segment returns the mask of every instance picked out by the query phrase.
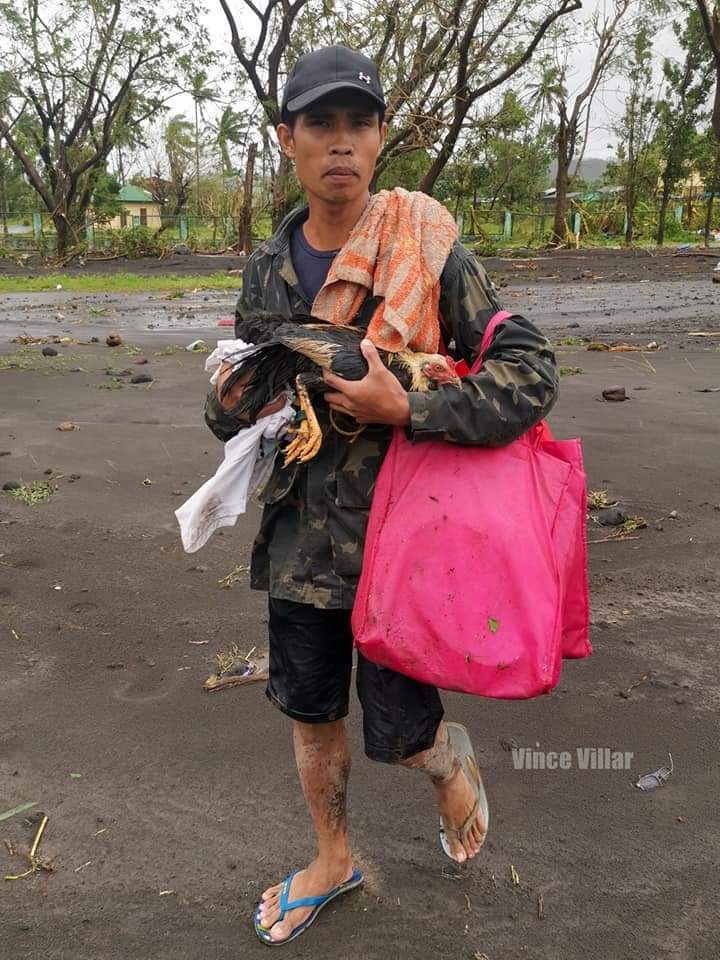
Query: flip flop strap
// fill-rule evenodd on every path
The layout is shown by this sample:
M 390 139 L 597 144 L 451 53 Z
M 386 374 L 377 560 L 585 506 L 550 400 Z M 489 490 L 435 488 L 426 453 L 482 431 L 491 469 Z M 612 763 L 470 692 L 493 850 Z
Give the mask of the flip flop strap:
M 334 895 L 340 887 L 337 887 L 324 896 L 307 897 L 291 901 L 288 900 L 292 880 L 298 871 L 295 871 L 287 877 L 283 884 L 280 899 L 280 922 L 284 919 L 286 913 L 295 909 L 305 907 L 316 907 L 321 905 Z

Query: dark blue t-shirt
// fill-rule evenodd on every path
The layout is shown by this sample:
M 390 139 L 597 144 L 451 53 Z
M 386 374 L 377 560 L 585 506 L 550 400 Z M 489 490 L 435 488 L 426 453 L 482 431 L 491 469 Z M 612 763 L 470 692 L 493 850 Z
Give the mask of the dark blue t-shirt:
M 325 281 L 331 264 L 339 250 L 319 251 L 310 246 L 305 238 L 302 225 L 299 225 L 292 233 L 290 239 L 290 247 L 291 259 L 300 284 L 301 288 L 311 305 L 315 298 Z

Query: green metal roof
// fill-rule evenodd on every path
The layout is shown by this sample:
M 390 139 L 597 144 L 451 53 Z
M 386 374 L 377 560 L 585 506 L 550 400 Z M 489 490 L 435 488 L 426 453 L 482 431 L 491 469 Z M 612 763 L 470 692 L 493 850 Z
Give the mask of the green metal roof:
M 151 193 L 143 189 L 133 185 L 124 185 L 119 192 L 119 200 L 122 202 L 130 202 L 151 203 L 155 202 Z

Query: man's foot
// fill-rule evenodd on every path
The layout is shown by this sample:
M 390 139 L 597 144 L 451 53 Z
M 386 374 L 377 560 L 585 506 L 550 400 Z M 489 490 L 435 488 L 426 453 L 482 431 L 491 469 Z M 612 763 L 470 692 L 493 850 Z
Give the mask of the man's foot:
M 478 854 L 486 836 L 488 826 L 484 819 L 482 809 L 478 806 L 477 815 L 467 831 L 462 841 L 458 835 L 477 803 L 476 791 L 470 782 L 463 766 L 459 763 L 451 778 L 446 782 L 433 784 L 440 814 L 446 829 L 446 834 L 451 856 L 458 862 L 462 863 Z
M 308 897 L 324 896 L 350 879 L 354 873 L 351 860 L 329 868 L 322 865 L 316 860 L 305 870 L 299 872 L 293 877 L 288 897 L 290 902 Z M 260 906 L 260 925 L 271 934 L 273 941 L 284 941 L 313 913 L 314 907 L 305 907 L 287 911 L 281 921 L 280 897 L 283 884 L 281 883 L 270 888 L 263 893 Z

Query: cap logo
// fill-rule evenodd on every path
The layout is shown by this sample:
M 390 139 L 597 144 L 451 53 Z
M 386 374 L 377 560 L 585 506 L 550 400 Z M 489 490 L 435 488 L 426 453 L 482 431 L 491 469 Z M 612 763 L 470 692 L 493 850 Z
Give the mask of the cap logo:
M 363 81 L 370 86 L 371 82 L 371 78 L 367 75 L 361 72 L 359 74 L 359 79 Z

